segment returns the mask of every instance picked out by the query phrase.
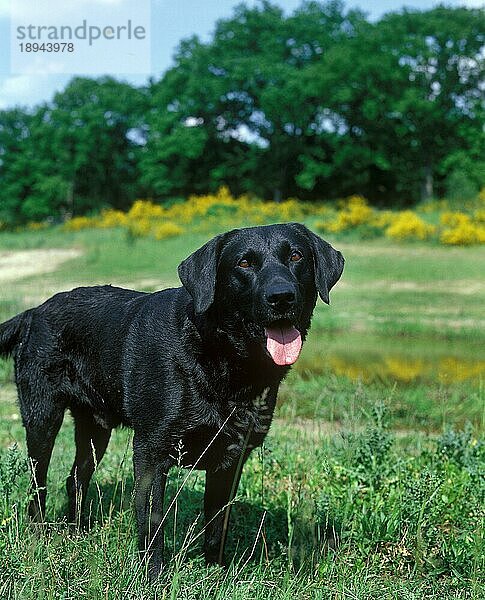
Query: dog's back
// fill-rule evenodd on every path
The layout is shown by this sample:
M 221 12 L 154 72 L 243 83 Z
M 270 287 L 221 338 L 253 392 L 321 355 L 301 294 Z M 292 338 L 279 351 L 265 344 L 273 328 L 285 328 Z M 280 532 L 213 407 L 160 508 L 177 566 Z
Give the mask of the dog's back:
M 29 412 L 30 405 L 43 403 L 49 399 L 68 407 L 73 403 L 88 405 L 103 418 L 115 423 L 122 421 L 121 409 L 121 365 L 122 347 L 127 338 L 127 331 L 148 294 L 109 286 L 79 288 L 57 294 L 38 307 L 24 312 L 0 325 L 0 355 L 14 357 L 16 379 L 21 407 L 24 418 Z

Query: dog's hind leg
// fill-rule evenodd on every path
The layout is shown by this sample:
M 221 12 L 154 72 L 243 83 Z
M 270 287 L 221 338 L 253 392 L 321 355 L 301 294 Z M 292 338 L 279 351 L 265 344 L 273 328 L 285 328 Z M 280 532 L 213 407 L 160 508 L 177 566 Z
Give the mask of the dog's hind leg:
M 68 518 L 69 522 L 79 523 L 80 516 L 84 507 L 88 487 L 91 478 L 97 465 L 104 455 L 111 435 L 111 429 L 104 427 L 96 422 L 91 411 L 83 408 L 72 408 L 71 412 L 74 417 L 76 453 L 74 463 L 66 483 L 68 498 Z
M 23 419 L 26 430 L 26 437 L 28 453 L 31 464 L 32 496 L 29 506 L 29 516 L 36 521 L 42 521 L 45 516 L 47 473 L 55 440 L 62 423 L 65 410 L 53 404 L 44 403 L 41 410 L 27 415 L 23 413 Z

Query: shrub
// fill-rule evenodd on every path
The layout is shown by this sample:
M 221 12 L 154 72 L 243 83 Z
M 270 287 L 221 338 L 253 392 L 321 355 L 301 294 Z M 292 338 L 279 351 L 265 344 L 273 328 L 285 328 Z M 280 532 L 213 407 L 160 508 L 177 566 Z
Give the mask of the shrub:
M 343 552 L 347 549 L 361 554 L 362 562 L 368 560 L 369 554 L 380 554 L 393 572 L 410 573 L 415 570 L 424 570 L 429 574 L 471 577 L 479 564 L 481 538 L 480 527 L 485 485 L 482 475 L 485 458 L 485 444 L 473 436 L 471 426 L 462 431 L 448 430 L 427 448 L 421 450 L 414 455 L 403 457 L 394 451 L 395 438 L 386 430 L 385 415 L 380 408 L 374 411 L 373 422 L 365 431 L 347 436 L 336 452 L 330 454 L 324 490 L 317 503 L 317 521 L 324 530 L 331 528 L 336 532 Z
M 472 203 L 467 204 L 467 212 L 448 211 L 449 203 L 443 200 L 426 202 L 415 210 L 397 211 L 373 209 L 362 196 L 355 195 L 340 201 L 336 205 L 318 204 L 289 199 L 282 202 L 267 202 L 244 195 L 237 198 L 232 196 L 229 189 L 223 186 L 214 194 L 191 196 L 184 202 L 173 202 L 162 206 L 149 200 L 136 200 L 127 213 L 113 209 L 103 210 L 99 216 L 73 218 L 64 225 L 67 230 L 76 231 L 86 228 L 125 228 L 129 240 L 152 235 L 160 239 L 180 234 L 184 225 L 191 224 L 191 230 L 198 228 L 201 232 L 215 228 L 230 228 L 245 224 L 249 226 L 283 221 L 301 221 L 309 217 L 320 218 L 312 225 L 319 231 L 332 234 L 349 233 L 361 239 L 370 239 L 384 235 L 393 240 L 427 240 L 435 237 L 444 244 L 463 245 L 485 243 L 485 211 L 483 207 L 485 191 Z M 433 218 L 434 213 L 441 212 L 440 228 L 425 221 L 418 215 L 418 211 Z
M 327 226 L 328 231 L 339 232 L 362 225 L 371 223 L 374 217 L 374 211 L 363 197 L 359 196 L 353 196 L 340 203 L 341 209 L 338 213 L 336 219 Z
M 391 223 L 387 228 L 385 232 L 386 236 L 392 239 L 399 240 L 413 239 L 416 240 L 424 240 L 430 237 L 435 232 L 436 228 L 432 225 L 428 224 L 412 211 L 408 210 L 397 213 Z
M 121 211 L 113 209 L 106 209 L 101 212 L 100 218 L 96 222 L 96 226 L 102 228 L 109 228 L 122 227 L 127 226 L 128 222 L 128 215 Z
M 179 226 L 174 223 L 170 222 L 167 222 L 156 225 L 153 230 L 154 237 L 158 240 L 166 239 L 171 237 L 175 237 L 183 233 L 183 229 Z
M 67 231 L 79 231 L 83 229 L 87 229 L 95 227 L 97 221 L 95 217 L 80 216 L 78 217 L 74 217 L 65 223 L 63 227 Z
M 127 217 L 129 221 L 142 220 L 147 221 L 151 219 L 163 217 L 164 216 L 164 212 L 163 208 L 159 205 L 155 204 L 151 201 L 147 200 L 136 200 L 128 212 Z
M 477 223 L 481 224 L 485 224 L 485 208 L 480 208 L 482 209 L 477 209 L 474 213 L 474 219 Z
M 143 217 L 136 220 L 129 220 L 126 227 L 128 239 L 133 240 L 137 238 L 148 236 L 152 230 L 152 225 L 149 219 L 145 217 Z
M 451 200 L 460 201 L 472 199 L 476 197 L 478 192 L 478 187 L 475 181 L 465 171 L 458 169 L 454 169 L 446 179 L 446 187 L 447 197 Z
M 21 477 L 28 472 L 28 463 L 27 459 L 20 451 L 17 445 L 14 444 L 0 454 L 0 526 L 4 526 L 11 516 L 15 509 L 15 503 L 13 499 L 14 491 L 19 487 L 20 483 Z M 24 504 L 26 504 L 26 499 L 24 493 Z
M 474 223 L 470 215 L 460 212 L 455 212 L 447 211 L 441 215 L 440 221 L 441 225 L 446 227 L 441 231 L 440 240 L 443 244 L 452 245 L 468 245 L 485 243 L 485 226 L 478 220 Z M 481 216 L 482 211 L 478 211 L 479 219 Z

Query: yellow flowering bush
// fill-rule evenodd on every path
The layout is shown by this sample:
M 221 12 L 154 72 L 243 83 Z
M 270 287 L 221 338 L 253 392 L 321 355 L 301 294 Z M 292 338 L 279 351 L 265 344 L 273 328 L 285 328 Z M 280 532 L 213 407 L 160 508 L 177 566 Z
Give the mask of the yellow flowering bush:
M 27 229 L 31 231 L 37 231 L 45 229 L 50 225 L 46 222 L 32 222 L 27 225 Z M 2 224 L 0 221 L 0 229 L 2 228 Z
M 384 236 L 394 240 L 435 240 L 444 244 L 485 244 L 485 189 L 474 204 L 466 207 L 466 212 L 450 211 L 448 201 L 430 201 L 415 210 L 393 211 L 372 208 L 362 196 L 355 195 L 334 204 L 303 202 L 293 198 L 280 202 L 269 202 L 243 195 L 234 198 L 227 187 L 221 187 L 216 194 L 192 195 L 184 202 L 177 202 L 167 206 L 158 204 L 148 199 L 137 200 L 127 212 L 112 209 L 103 210 L 99 215 L 90 217 L 74 217 L 63 226 L 69 231 L 77 231 L 87 228 L 121 228 L 125 230 L 129 239 L 152 236 L 159 240 L 182 234 L 188 224 L 192 231 L 210 232 L 216 229 L 265 224 L 275 222 L 302 221 L 312 219 L 311 226 L 322 232 L 335 234 L 348 232 L 361 238 Z M 438 225 L 431 223 L 440 221 Z
M 164 222 L 154 226 L 153 233 L 154 237 L 158 240 L 166 239 L 168 238 L 177 236 L 183 233 L 183 229 L 175 223 L 171 222 Z
M 417 379 L 422 375 L 424 368 L 423 361 L 418 359 L 404 359 L 393 357 L 388 357 L 384 359 L 383 370 L 387 377 L 398 381 L 411 382 Z
M 202 218 L 215 218 L 218 223 L 223 225 L 227 222 L 232 225 L 235 220 L 243 223 L 254 224 L 260 224 L 278 221 L 290 221 L 301 220 L 305 215 L 306 210 L 308 215 L 308 203 L 300 202 L 294 199 L 289 199 L 279 203 L 275 202 L 266 202 L 243 195 L 237 198 L 233 197 L 227 187 L 223 186 L 216 194 L 212 194 L 200 196 L 190 196 L 186 202 L 173 205 L 165 211 L 165 216 L 171 220 L 186 223 Z
M 485 227 L 480 220 L 473 222 L 470 215 L 460 212 L 453 212 L 447 211 L 441 215 L 440 222 L 444 229 L 441 231 L 440 238 L 441 243 L 448 245 L 468 245 L 485 243 Z
M 481 209 L 477 209 L 474 213 L 474 219 L 477 223 L 481 224 L 485 224 L 485 208 L 479 208 Z
M 336 218 L 327 224 L 327 230 L 336 233 L 362 225 L 372 223 L 374 216 L 374 211 L 363 197 L 359 196 L 352 196 L 346 200 L 339 203 L 341 208 L 337 214 Z
M 392 211 L 388 210 L 381 211 L 375 211 L 375 214 L 372 220 L 372 225 L 377 228 L 384 229 L 389 226 L 394 222 L 396 213 Z
M 120 210 L 110 209 L 106 209 L 101 212 L 101 215 L 97 221 L 96 226 L 102 228 L 110 228 L 127 226 L 128 222 L 128 215 Z
M 485 373 L 485 360 L 479 360 L 463 361 L 454 357 L 447 357 L 442 359 L 441 359 L 438 370 L 438 376 L 441 381 L 445 383 L 452 382 L 457 382 L 472 379 L 481 380 Z
M 152 225 L 149 219 L 143 217 L 137 220 L 129 220 L 127 226 L 127 231 L 128 237 L 132 239 L 142 237 L 146 237 L 151 233 L 152 229 Z
M 461 212 L 455 211 L 451 211 L 447 210 L 440 215 L 440 224 L 444 226 L 456 227 L 465 223 L 470 222 L 470 218 L 468 214 Z
M 166 219 L 169 210 L 148 200 L 136 200 L 128 212 L 112 209 L 104 209 L 99 216 L 89 217 L 85 216 L 72 218 L 64 224 L 64 228 L 69 231 L 77 231 L 90 228 L 123 228 L 126 232 L 129 240 L 152 235 L 159 240 L 180 235 L 183 231 L 182 227 Z
M 433 199 L 431 200 L 427 200 L 423 202 L 418 206 L 416 210 L 421 213 L 425 214 L 429 214 L 443 211 L 448 210 L 449 206 L 449 202 L 445 199 Z
M 436 229 L 434 226 L 427 223 L 411 210 L 407 210 L 397 213 L 396 215 L 385 231 L 386 236 L 392 239 L 399 240 L 413 239 L 424 240 L 428 238 L 434 233 Z
M 129 221 L 145 220 L 147 221 L 159 218 L 164 216 L 164 210 L 162 206 L 155 204 L 149 200 L 136 200 L 128 212 L 127 217 Z
M 79 231 L 83 229 L 92 228 L 97 226 L 97 220 L 95 217 L 81 216 L 72 218 L 64 224 L 64 229 L 68 231 L 73 231 L 71 232 Z

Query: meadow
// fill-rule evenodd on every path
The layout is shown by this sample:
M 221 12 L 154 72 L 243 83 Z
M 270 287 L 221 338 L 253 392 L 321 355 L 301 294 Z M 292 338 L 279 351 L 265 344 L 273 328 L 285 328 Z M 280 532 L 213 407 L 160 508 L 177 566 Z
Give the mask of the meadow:
M 0 598 L 223 598 L 250 599 L 483 598 L 484 579 L 485 351 L 485 246 L 480 244 L 480 206 L 465 211 L 432 205 L 415 214 L 428 226 L 423 237 L 415 224 L 413 231 L 393 235 L 387 230 L 398 222 L 398 215 L 369 213 L 360 200 L 314 214 L 295 204 L 254 210 L 241 203 L 241 215 L 222 197 L 168 207 L 171 217 L 146 203 L 138 204 L 138 219 L 111 211 L 56 226 L 33 225 L 24 230 L 0 233 L 0 321 L 58 292 L 80 285 L 106 283 L 150 291 L 178 284 L 176 268 L 180 261 L 215 233 L 236 225 L 284 220 L 303 220 L 341 250 L 347 259 L 344 276 L 332 292 L 331 306 L 318 303 L 308 341 L 296 366 L 282 386 L 276 417 L 263 449 L 253 454 L 243 473 L 232 521 L 227 554 L 235 557 L 229 569 L 205 568 L 201 553 L 203 474 L 193 473 L 184 483 L 186 471 L 174 469 L 167 494 L 175 500 L 167 528 L 168 566 L 157 587 L 149 586 L 139 565 L 132 505 L 131 431 L 117 430 L 95 475 L 89 497 L 89 527 L 76 531 L 65 522 L 66 499 L 64 483 L 73 459 L 73 432 L 69 414 L 59 435 L 50 469 L 46 525 L 34 526 L 27 520 L 28 480 L 24 435 L 16 404 L 11 360 L 0 362 Z M 443 232 L 460 229 L 462 242 L 452 244 Z

